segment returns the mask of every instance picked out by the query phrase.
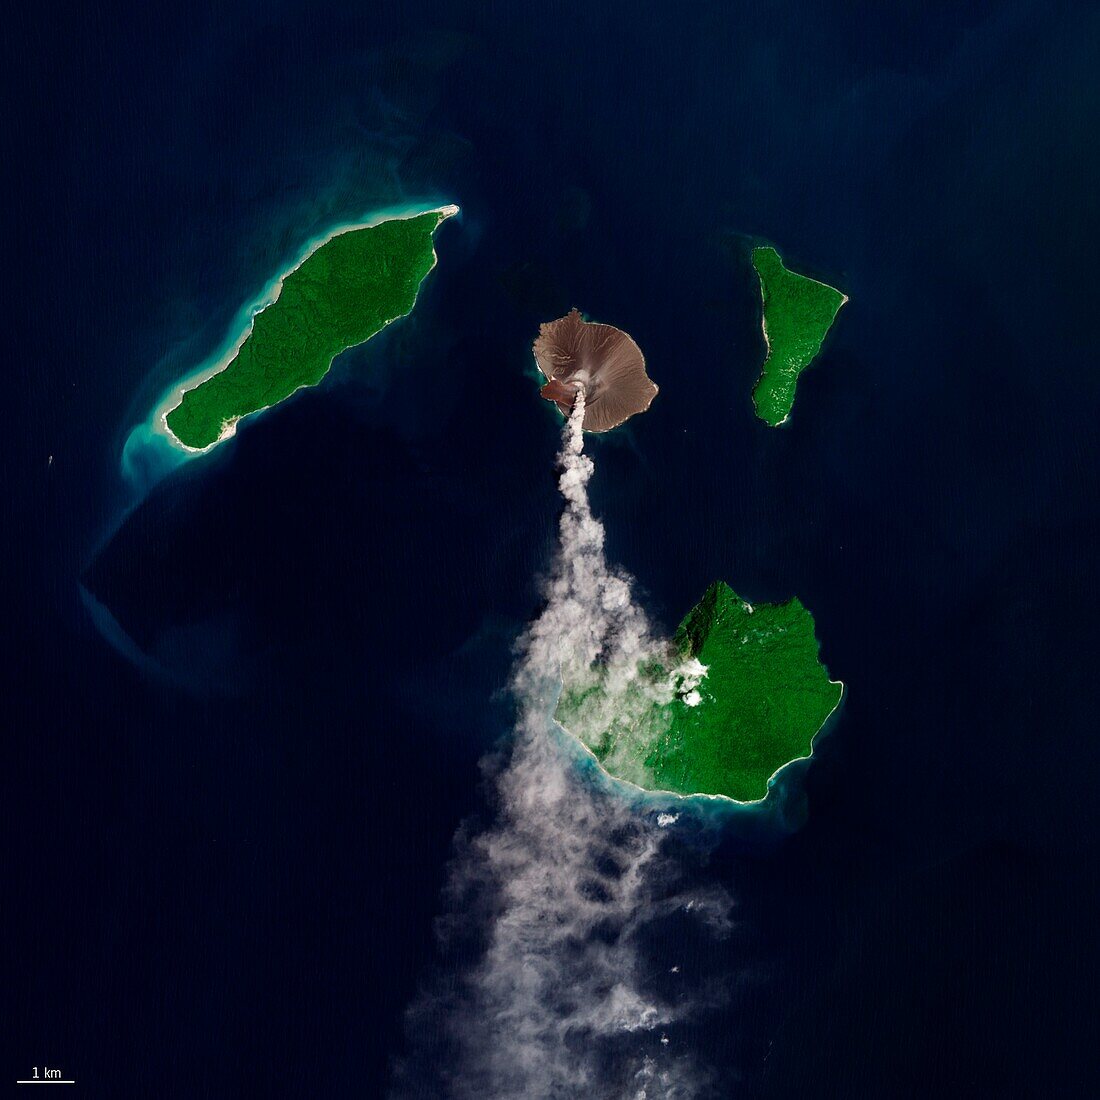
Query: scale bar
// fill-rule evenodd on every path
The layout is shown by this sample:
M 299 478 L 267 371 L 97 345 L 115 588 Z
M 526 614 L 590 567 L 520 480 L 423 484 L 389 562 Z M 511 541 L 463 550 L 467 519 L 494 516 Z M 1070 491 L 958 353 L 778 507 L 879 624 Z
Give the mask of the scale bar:
M 30 1079 L 28 1080 L 18 1080 L 14 1083 L 18 1085 L 55 1084 L 70 1085 L 74 1085 L 76 1080 L 42 1079 Z

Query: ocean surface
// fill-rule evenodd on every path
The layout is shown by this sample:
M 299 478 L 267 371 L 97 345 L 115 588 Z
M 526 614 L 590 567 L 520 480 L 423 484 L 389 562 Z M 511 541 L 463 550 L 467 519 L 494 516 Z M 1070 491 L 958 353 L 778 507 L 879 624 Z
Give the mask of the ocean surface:
M 648 413 L 591 444 L 593 509 L 606 526 L 608 559 L 636 577 L 638 603 L 668 630 L 718 577 L 756 602 L 797 596 L 812 610 L 829 673 L 848 685 L 844 704 L 786 799 L 783 823 L 708 822 L 681 874 L 732 898 L 732 927 L 719 939 L 653 929 L 652 958 L 676 955 L 700 1005 L 669 1046 L 706 1064 L 709 1083 L 679 1094 L 764 1097 L 1095 1096 L 1098 620 L 1097 144 L 1096 7 L 1082 3 L 720 4 L 280 4 L 122 6 L 12 14 L 7 30 L 9 387 L 2 470 L 6 635 L 2 1067 L 12 1081 L 57 1064 L 86 1096 L 386 1096 L 422 1058 L 420 1096 L 449 1095 L 409 1007 L 471 964 L 436 940 L 456 830 L 492 827 L 497 804 L 479 761 L 510 738 L 515 641 L 538 612 L 557 538 L 559 415 L 537 396 L 530 345 L 539 325 L 574 306 L 633 335 L 661 392 Z M 248 422 L 212 455 L 170 471 L 127 445 L 167 387 L 219 350 L 246 305 L 320 233 L 379 209 L 460 204 L 436 237 L 439 260 L 411 316 L 338 360 L 325 383 Z M 756 420 L 749 395 L 764 353 L 750 247 L 761 242 L 850 296 L 781 431 Z

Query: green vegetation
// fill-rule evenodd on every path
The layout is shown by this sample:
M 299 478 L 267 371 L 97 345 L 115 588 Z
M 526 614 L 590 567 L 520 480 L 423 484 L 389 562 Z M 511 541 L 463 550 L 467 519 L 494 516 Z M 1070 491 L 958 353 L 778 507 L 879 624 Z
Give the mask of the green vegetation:
M 302 387 L 317 384 L 328 371 L 334 358 L 343 350 L 367 341 L 387 324 L 411 311 L 421 282 L 434 265 L 432 237 L 437 226 L 457 208 L 446 208 L 411 217 L 386 220 L 376 225 L 341 232 L 329 239 L 284 278 L 276 300 L 254 316 L 250 333 L 226 367 L 183 394 L 182 402 L 168 412 L 164 423 L 183 446 L 201 451 L 225 437 L 240 418 L 278 403 Z
M 592 752 L 610 774 L 650 790 L 721 795 L 744 803 L 765 798 L 769 780 L 782 765 L 810 754 L 813 738 L 840 701 L 843 686 L 830 680 L 819 660 L 812 616 L 796 598 L 782 604 L 747 605 L 727 584 L 716 582 L 683 621 L 676 633 L 669 668 L 657 661 L 641 665 L 626 683 L 607 669 L 578 670 L 567 676 L 556 718 Z
M 791 413 L 799 376 L 817 355 L 838 311 L 847 299 L 841 292 L 820 282 L 794 273 L 785 268 L 776 250 L 769 247 L 760 247 L 753 250 L 753 263 L 760 279 L 763 309 L 763 326 L 768 352 L 760 377 L 752 393 L 757 415 L 773 427 L 783 422 Z

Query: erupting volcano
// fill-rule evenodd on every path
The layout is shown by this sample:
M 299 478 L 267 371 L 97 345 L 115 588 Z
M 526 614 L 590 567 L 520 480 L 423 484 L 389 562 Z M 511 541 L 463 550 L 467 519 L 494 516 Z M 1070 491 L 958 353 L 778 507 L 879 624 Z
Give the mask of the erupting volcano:
M 541 325 L 532 349 L 538 366 L 547 381 L 540 391 L 542 397 L 555 402 L 566 417 L 572 409 L 578 387 L 583 387 L 585 394 L 584 431 L 603 432 L 618 426 L 634 415 L 647 409 L 659 390 L 646 374 L 644 355 L 629 334 L 609 325 L 586 322 L 575 307 L 564 317 Z

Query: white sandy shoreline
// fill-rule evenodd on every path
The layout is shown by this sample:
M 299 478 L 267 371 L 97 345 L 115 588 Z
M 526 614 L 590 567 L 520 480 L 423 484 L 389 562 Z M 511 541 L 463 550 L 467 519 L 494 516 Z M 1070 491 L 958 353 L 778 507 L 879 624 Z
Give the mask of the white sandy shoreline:
M 167 416 L 180 405 L 186 392 L 200 386 L 210 378 L 226 369 L 233 361 L 253 330 L 255 317 L 278 299 L 285 280 L 318 250 L 336 237 L 346 233 L 373 227 L 389 221 L 406 220 L 432 213 L 440 214 L 436 229 L 447 219 L 460 213 L 459 205 L 448 204 L 437 207 L 409 210 L 396 213 L 379 212 L 360 222 L 340 224 L 310 241 L 293 265 L 278 275 L 246 309 L 248 316 L 241 330 L 228 349 L 221 353 L 213 364 L 202 368 L 177 383 L 155 408 L 152 419 L 153 430 L 177 450 L 195 456 L 208 452 L 233 435 L 240 418 L 227 422 L 218 438 L 205 448 L 194 448 L 185 444 L 172 432 L 167 423 Z M 433 245 L 431 265 L 421 281 L 409 312 L 414 307 L 423 283 L 437 264 L 438 258 Z M 379 331 L 408 314 L 404 313 L 387 320 Z M 257 415 L 272 406 L 266 406 L 245 415 Z

